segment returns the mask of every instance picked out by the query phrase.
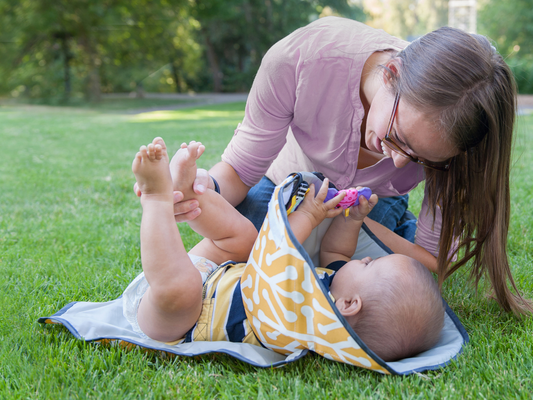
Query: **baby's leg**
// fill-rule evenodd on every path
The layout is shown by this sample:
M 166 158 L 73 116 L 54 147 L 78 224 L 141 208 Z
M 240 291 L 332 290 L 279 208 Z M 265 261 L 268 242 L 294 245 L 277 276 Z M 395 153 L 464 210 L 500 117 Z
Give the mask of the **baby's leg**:
M 202 280 L 199 272 L 192 263 L 183 245 L 173 214 L 173 202 L 172 183 L 165 144 L 161 138 L 156 138 L 151 144 L 142 147 L 135 157 L 132 168 L 142 193 L 141 200 L 143 211 L 141 226 L 141 258 L 143 270 L 150 287 L 143 297 L 138 310 L 138 323 L 144 333 L 153 339 L 165 342 L 181 338 L 196 323 L 201 311 Z
M 219 194 L 212 190 L 207 190 L 203 195 L 196 195 L 193 191 L 193 184 L 197 171 L 196 161 L 206 148 L 198 142 L 191 142 L 188 146 L 183 144 L 173 158 L 170 164 L 174 190 L 180 190 L 184 195 L 184 199 L 194 198 L 198 200 L 201 213 L 196 219 L 188 222 L 193 230 L 205 238 L 189 252 L 193 254 L 203 256 L 218 264 L 229 260 L 238 261 L 246 261 L 257 236 L 257 231 L 251 222 L 241 214 Z
M 179 150 L 175 154 L 170 162 L 170 170 L 172 177 L 174 191 L 181 191 L 185 196 L 184 200 L 191 198 L 196 196 L 193 190 L 193 184 L 196 177 L 197 169 L 196 160 L 202 155 L 205 150 L 205 146 L 201 142 L 191 141 L 188 146 L 186 143 L 182 143 Z

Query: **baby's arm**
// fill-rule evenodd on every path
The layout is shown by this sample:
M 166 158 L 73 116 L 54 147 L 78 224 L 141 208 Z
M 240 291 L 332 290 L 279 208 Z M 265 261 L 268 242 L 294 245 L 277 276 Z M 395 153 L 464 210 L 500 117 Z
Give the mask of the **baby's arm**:
M 374 193 L 368 200 L 363 196 L 359 196 L 359 205 L 352 207 L 348 217 L 341 215 L 336 217 L 328 229 L 322 241 L 320 251 L 320 265 L 327 266 L 332 262 L 342 260 L 349 261 L 353 255 L 356 249 L 358 240 L 359 232 L 366 216 L 377 203 L 378 199 L 376 195 Z
M 309 191 L 300 205 L 297 210 L 291 213 L 288 218 L 291 229 L 299 243 L 303 243 L 309 236 L 312 230 L 316 227 L 326 218 L 332 218 L 337 216 L 344 210 L 341 208 L 335 208 L 340 201 L 344 198 L 343 194 L 335 197 L 324 203 L 329 185 L 329 181 L 326 177 L 323 182 L 321 187 L 315 198 L 315 188 L 312 184 Z

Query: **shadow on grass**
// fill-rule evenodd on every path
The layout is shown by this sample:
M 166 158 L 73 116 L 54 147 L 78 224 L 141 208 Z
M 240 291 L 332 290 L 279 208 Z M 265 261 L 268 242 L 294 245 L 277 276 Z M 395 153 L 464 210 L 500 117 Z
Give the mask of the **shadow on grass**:
M 126 98 L 117 98 L 109 99 L 105 98 L 97 102 L 91 102 L 83 99 L 75 98 L 66 101 L 63 99 L 34 99 L 18 98 L 0 99 L 0 106 L 25 106 L 29 105 L 38 106 L 44 106 L 62 108 L 75 108 L 105 112 L 125 112 L 146 109 L 166 108 L 174 106 L 182 106 L 186 104 L 194 105 L 199 100 L 191 99 L 184 100 L 180 99 L 167 99 L 145 98 Z

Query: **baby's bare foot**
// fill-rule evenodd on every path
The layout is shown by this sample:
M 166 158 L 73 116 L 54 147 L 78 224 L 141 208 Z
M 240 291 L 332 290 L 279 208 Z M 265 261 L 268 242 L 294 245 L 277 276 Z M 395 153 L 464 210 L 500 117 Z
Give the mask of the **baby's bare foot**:
M 192 191 L 193 184 L 196 177 L 197 169 L 196 161 L 203 153 L 206 147 L 199 142 L 192 141 L 188 144 L 183 143 L 170 162 L 170 171 L 172 176 L 173 186 L 173 190 L 177 191 L 181 191 L 185 194 L 187 192 Z
M 133 161 L 132 170 L 136 178 L 138 186 L 142 194 L 169 194 L 172 198 L 172 183 L 168 161 L 168 156 L 165 143 L 161 138 L 157 137 L 147 146 L 142 146 Z

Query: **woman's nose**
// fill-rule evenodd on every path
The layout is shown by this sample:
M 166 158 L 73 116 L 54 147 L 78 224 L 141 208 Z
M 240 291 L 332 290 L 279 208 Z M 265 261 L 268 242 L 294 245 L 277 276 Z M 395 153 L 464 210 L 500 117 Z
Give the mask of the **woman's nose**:
M 393 160 L 394 164 L 396 168 L 402 168 L 406 166 L 410 161 L 409 159 L 399 154 L 395 151 L 391 151 L 391 156 Z

